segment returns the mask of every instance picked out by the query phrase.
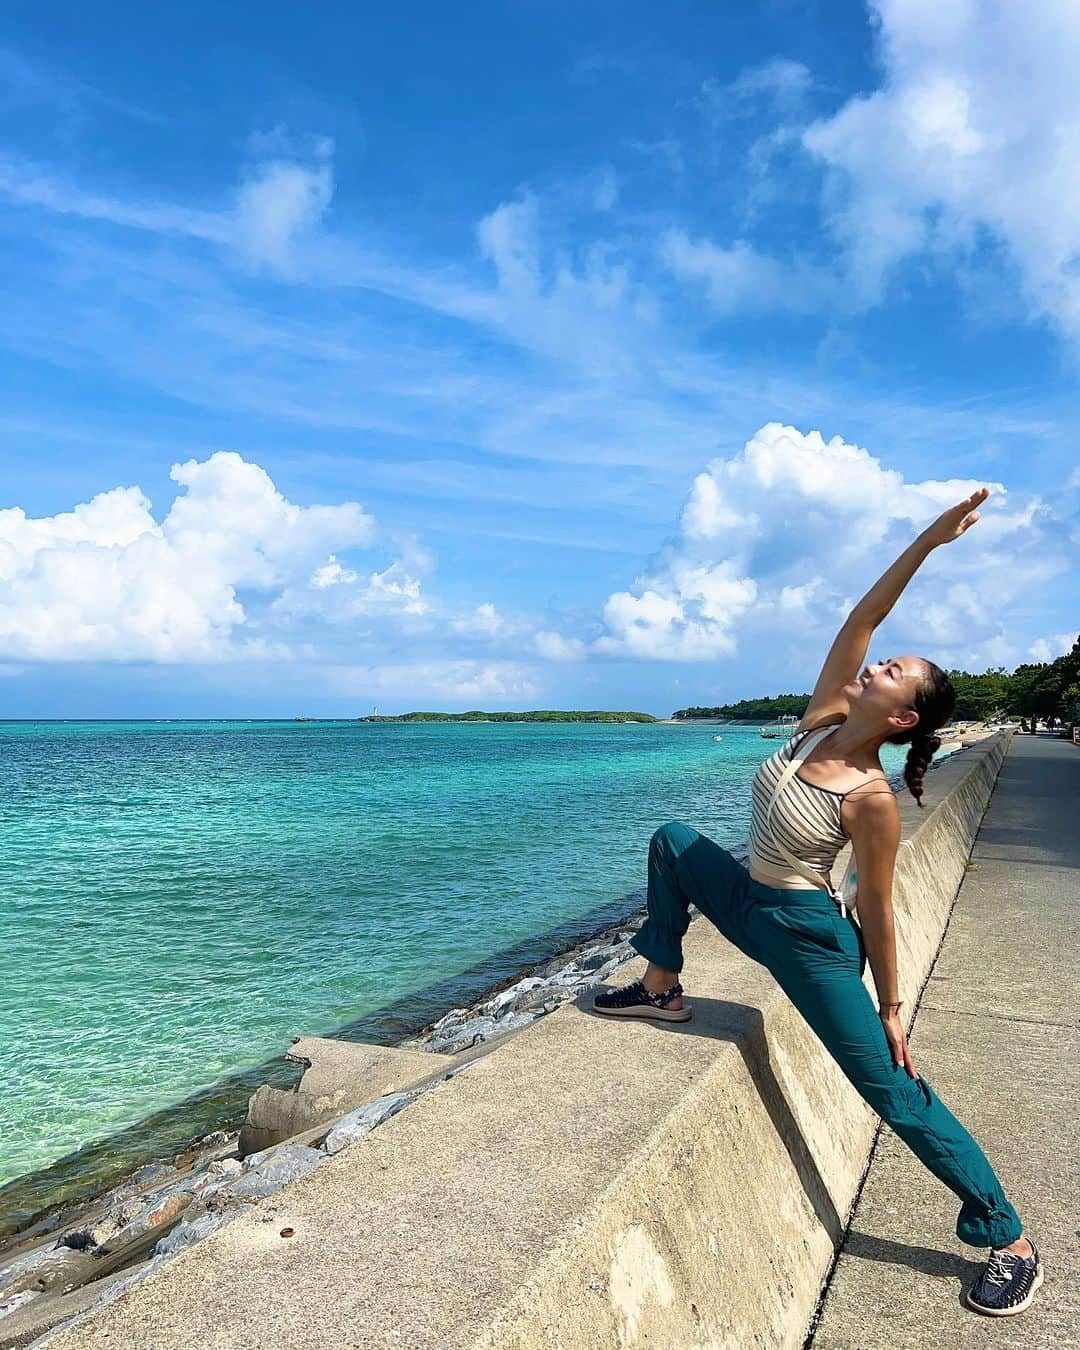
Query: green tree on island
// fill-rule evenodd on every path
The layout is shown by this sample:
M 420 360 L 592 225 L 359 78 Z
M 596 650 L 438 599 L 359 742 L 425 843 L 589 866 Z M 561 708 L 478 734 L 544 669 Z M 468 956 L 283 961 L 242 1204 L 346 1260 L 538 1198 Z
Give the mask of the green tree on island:
M 1014 717 L 1057 717 L 1068 723 L 1075 719 L 1080 696 L 1080 640 L 1078 636 L 1070 652 L 1052 662 L 1019 665 L 1010 675 L 1002 668 L 994 668 L 980 674 L 950 669 L 949 675 L 957 694 L 955 717 L 961 720 L 984 720 L 1003 715 Z M 677 710 L 672 717 L 682 720 L 723 717 L 754 722 L 772 721 L 784 714 L 804 715 L 811 696 L 807 693 L 750 699 L 713 707 L 695 706 Z

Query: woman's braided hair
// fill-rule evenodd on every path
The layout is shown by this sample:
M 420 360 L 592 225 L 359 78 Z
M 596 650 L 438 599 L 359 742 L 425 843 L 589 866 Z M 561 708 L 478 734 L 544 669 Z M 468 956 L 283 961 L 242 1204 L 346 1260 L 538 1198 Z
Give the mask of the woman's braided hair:
M 920 718 L 914 726 L 886 739 L 892 744 L 911 744 L 903 770 L 903 776 L 909 790 L 921 809 L 924 775 L 942 741 L 934 732 L 949 721 L 954 712 L 956 700 L 955 690 L 946 672 L 930 661 L 923 659 L 925 673 L 915 693 L 912 706 Z

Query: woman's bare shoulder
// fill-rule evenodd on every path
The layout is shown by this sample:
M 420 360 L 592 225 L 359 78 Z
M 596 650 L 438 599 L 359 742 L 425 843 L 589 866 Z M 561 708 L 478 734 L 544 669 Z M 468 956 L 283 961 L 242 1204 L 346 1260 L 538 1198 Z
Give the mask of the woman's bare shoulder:
M 800 734 L 832 725 L 839 725 L 847 720 L 847 711 L 838 709 L 815 711 L 809 707 L 799 724 L 796 734 Z

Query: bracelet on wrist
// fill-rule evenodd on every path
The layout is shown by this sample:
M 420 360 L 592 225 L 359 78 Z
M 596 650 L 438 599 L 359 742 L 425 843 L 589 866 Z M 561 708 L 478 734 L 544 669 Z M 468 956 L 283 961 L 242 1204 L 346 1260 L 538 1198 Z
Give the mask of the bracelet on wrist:
M 894 1002 L 879 1002 L 879 1015 L 884 1012 L 894 1010 L 898 1012 L 903 1005 L 903 1001 L 898 1001 Z

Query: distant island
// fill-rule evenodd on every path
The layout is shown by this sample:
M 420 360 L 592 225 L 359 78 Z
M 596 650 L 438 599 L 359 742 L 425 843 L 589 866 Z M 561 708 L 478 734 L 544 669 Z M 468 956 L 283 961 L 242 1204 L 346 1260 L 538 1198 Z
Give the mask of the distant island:
M 744 700 L 731 704 L 712 707 L 694 706 L 674 711 L 672 715 L 673 720 L 686 720 L 728 718 L 734 720 L 766 722 L 776 720 L 781 714 L 792 714 L 801 717 L 809 706 L 810 694 L 786 694 L 773 697 Z
M 462 713 L 434 712 L 417 711 L 399 715 L 372 714 L 355 720 L 363 722 L 394 723 L 409 722 L 516 722 L 565 723 L 656 723 L 659 719 L 647 713 L 628 711 L 598 711 L 544 710 L 493 712 L 475 710 Z

